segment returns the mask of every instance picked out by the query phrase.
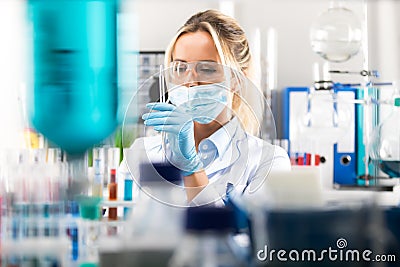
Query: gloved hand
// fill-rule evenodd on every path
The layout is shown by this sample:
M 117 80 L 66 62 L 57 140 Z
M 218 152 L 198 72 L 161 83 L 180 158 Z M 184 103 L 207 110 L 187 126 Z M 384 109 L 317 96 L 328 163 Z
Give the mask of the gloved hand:
M 184 176 L 190 175 L 202 169 L 203 165 L 196 151 L 193 128 L 193 121 L 190 115 L 172 104 L 164 103 L 150 103 L 145 106 L 153 112 L 144 114 L 142 117 L 146 126 L 153 126 L 155 131 L 161 131 L 166 133 L 166 137 L 169 143 L 171 149 L 172 155 L 170 159 L 171 163 L 182 170 Z

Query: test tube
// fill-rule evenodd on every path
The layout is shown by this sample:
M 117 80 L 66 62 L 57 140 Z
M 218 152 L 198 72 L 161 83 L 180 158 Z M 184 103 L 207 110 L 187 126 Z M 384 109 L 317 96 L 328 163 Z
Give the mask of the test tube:
M 159 93 L 160 97 L 159 101 L 162 103 L 164 103 L 166 102 L 165 95 L 166 94 L 165 87 L 165 78 L 163 73 L 164 71 L 163 65 L 161 64 L 159 68 Z M 165 149 L 166 132 L 165 134 L 164 130 L 161 134 L 162 144 L 164 156 L 164 161 L 167 161 Z
M 117 169 L 120 163 L 120 148 L 116 147 L 110 147 L 112 148 L 108 148 L 107 163 L 108 174 L 112 173 L 109 171 L 112 169 Z M 108 182 L 110 182 L 110 175 L 108 178 Z
M 78 203 L 75 201 L 66 201 L 66 212 L 65 229 L 67 237 L 70 239 L 71 245 L 71 252 L 69 260 L 71 261 L 75 261 L 78 259 L 79 251 L 79 242 L 78 227 L 79 209 Z
M 160 65 L 159 70 L 159 86 L 160 102 L 164 103 L 166 99 L 165 98 L 165 88 L 163 70 L 163 65 Z
M 80 244 L 79 248 L 79 259 L 81 262 L 81 266 L 94 266 L 93 264 L 98 263 L 98 239 L 100 235 L 100 224 L 99 220 L 101 216 L 100 213 L 100 209 L 99 205 L 102 199 L 98 197 L 85 196 L 81 195 L 82 196 L 77 197 L 81 218 L 78 231 L 79 235 Z
M 94 176 L 92 188 L 92 195 L 94 196 L 103 197 L 103 193 L 104 167 L 104 148 L 94 148 L 93 151 L 93 162 Z
M 112 201 L 116 201 L 117 199 L 117 188 L 116 175 L 116 171 L 115 169 L 111 169 L 110 172 L 110 182 L 108 186 L 109 188 L 109 200 Z M 109 220 L 117 220 L 118 215 L 117 214 L 117 207 L 109 207 L 109 211 L 108 216 Z
M 124 182 L 124 201 L 132 201 L 133 187 L 133 181 L 130 174 L 129 173 L 125 173 Z M 126 219 L 129 214 L 132 208 L 124 207 L 124 218 Z

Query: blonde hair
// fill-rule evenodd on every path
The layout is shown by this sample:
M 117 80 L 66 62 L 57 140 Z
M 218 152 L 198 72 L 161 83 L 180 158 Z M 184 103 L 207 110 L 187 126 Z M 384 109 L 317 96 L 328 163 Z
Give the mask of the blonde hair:
M 194 14 L 186 22 L 178 31 L 171 41 L 166 50 L 165 59 L 165 66 L 169 66 L 173 59 L 172 55 L 178 38 L 186 33 L 192 33 L 200 31 L 206 32 L 210 34 L 214 42 L 222 64 L 227 66 L 238 72 L 243 76 L 247 76 L 251 68 L 251 55 L 248 41 L 244 31 L 235 19 L 224 14 L 216 10 L 208 10 Z M 246 131 L 252 134 L 258 133 L 260 127 L 257 118 L 252 109 L 244 99 L 235 93 L 232 104 L 232 109 L 239 118 Z

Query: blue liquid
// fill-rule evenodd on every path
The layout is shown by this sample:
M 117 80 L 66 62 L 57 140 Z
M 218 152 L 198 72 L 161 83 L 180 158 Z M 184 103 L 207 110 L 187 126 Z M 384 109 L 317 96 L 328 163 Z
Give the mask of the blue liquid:
M 100 142 L 111 134 L 117 126 L 117 101 L 118 93 L 116 83 L 117 79 L 116 44 L 116 17 L 117 7 L 116 0 L 102 0 L 97 1 L 85 0 L 30 0 L 29 9 L 32 21 L 34 34 L 33 52 L 34 58 L 34 87 L 30 111 L 30 115 L 33 126 L 47 138 L 72 155 L 85 152 L 88 148 Z
M 400 161 L 381 161 L 383 160 L 379 161 L 379 168 L 390 177 L 400 177 Z
M 127 201 L 132 201 L 133 180 L 129 177 L 124 180 L 124 200 Z M 127 217 L 131 211 L 131 208 L 125 207 L 124 208 L 124 218 L 128 218 Z

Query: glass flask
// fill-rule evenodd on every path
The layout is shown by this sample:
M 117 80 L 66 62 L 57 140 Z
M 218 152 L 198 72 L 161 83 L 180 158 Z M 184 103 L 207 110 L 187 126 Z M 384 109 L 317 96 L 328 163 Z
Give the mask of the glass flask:
M 30 19 L 32 23 L 33 53 L 33 94 L 30 98 L 29 108 L 30 118 L 35 129 L 70 154 L 77 154 L 82 153 L 111 134 L 116 127 L 117 101 L 118 93 L 116 83 L 117 79 L 116 40 L 116 30 L 117 0 L 101 0 L 97 1 L 85 0 L 28 0 Z
M 374 131 L 372 135 L 371 150 L 371 158 L 374 163 L 385 173 L 391 178 L 396 177 L 400 177 L 400 108 L 400 95 L 394 96 L 393 108 L 389 116 L 380 123 Z
M 331 2 L 329 9 L 318 16 L 312 25 L 310 31 L 310 38 L 312 50 L 326 60 L 333 62 L 343 62 L 348 60 L 352 57 L 357 54 L 360 48 L 362 40 L 362 36 L 361 23 L 356 15 L 350 10 L 344 7 L 341 2 Z

